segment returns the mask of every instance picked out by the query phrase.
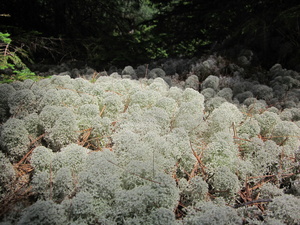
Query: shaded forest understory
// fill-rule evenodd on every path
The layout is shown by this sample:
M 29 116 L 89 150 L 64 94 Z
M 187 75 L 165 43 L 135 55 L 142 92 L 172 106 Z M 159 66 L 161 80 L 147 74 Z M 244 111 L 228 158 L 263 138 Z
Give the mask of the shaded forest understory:
M 229 58 L 237 58 L 243 54 L 244 49 L 250 49 L 254 54 L 252 61 L 252 66 L 261 66 L 268 70 L 276 63 L 280 63 L 285 68 L 299 71 L 300 62 L 300 37 L 299 18 L 300 6 L 298 1 L 281 1 L 277 0 L 253 1 L 220 1 L 186 0 L 182 1 L 174 0 L 131 0 L 125 1 L 83 0 L 67 0 L 43 1 L 39 0 L 25 1 L 12 0 L 0 2 L 0 32 L 11 34 L 10 52 L 15 54 L 28 66 L 35 64 L 58 64 L 69 61 L 78 61 L 88 65 L 98 70 L 106 70 L 111 66 L 123 67 L 127 65 L 135 66 L 163 58 L 188 58 L 197 57 L 215 52 Z M 4 45 L 0 53 L 5 54 Z

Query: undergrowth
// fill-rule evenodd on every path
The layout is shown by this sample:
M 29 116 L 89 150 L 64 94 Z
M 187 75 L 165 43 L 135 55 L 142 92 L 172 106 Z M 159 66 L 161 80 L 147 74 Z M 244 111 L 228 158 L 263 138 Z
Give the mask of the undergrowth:
M 0 32 L 0 83 L 10 83 L 14 81 L 23 81 L 27 79 L 37 80 L 42 79 L 31 71 L 23 61 L 22 58 L 31 61 L 28 53 L 24 50 L 22 46 L 14 46 L 12 43 L 12 39 L 10 38 L 10 34 Z

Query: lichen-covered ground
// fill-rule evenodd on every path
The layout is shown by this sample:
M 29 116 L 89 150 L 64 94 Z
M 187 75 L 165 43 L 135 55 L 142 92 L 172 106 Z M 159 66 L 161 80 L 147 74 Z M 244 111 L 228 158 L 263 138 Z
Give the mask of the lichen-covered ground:
M 35 82 L 30 80 L 8 84 L 0 84 L 0 112 L 1 116 L 0 139 L 0 202 L 0 224 L 195 224 L 300 224 L 300 218 L 300 76 L 297 72 L 284 69 L 279 65 L 275 65 L 268 71 L 251 74 L 252 80 L 246 78 L 249 71 L 233 63 L 227 63 L 220 57 L 212 56 L 204 60 L 195 62 L 186 68 L 168 62 L 151 69 L 144 65 L 136 69 L 129 67 L 113 73 L 93 71 L 84 78 L 72 78 L 65 73 Z M 181 69 L 182 74 L 176 74 Z

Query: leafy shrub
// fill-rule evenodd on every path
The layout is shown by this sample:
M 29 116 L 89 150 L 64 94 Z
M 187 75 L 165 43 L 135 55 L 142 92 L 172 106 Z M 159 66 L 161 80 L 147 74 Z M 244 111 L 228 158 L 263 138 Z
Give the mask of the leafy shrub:
M 30 61 L 30 59 L 27 52 L 21 47 L 13 46 L 11 44 L 12 40 L 9 38 L 11 34 L 0 32 L 0 64 L 1 76 L 0 83 L 9 83 L 17 80 L 21 80 L 22 81 L 28 79 L 38 80 L 40 78 L 37 76 L 32 72 L 30 70 L 22 60 L 21 57 L 25 58 Z M 10 74 L 4 73 L 4 70 L 11 70 L 13 74 Z

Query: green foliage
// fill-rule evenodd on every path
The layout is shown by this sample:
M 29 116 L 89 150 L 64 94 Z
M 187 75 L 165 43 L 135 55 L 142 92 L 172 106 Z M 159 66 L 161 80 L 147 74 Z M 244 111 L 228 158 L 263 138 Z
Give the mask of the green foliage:
M 7 33 L 2 33 L 1 31 L 0 36 L 1 41 L 2 41 L 6 44 L 10 44 L 11 40 L 9 37 L 10 35 Z
M 18 47 L 11 45 L 12 39 L 9 38 L 11 34 L 0 32 L 0 77 L 1 75 L 0 83 L 9 83 L 18 80 L 22 81 L 28 79 L 38 80 L 40 78 L 37 76 L 32 72 L 30 70 L 26 65 L 21 59 L 22 58 L 30 59 L 29 58 L 28 54 L 22 47 Z M 12 75 L 8 75 L 4 73 L 4 70 L 8 70 L 7 69 L 12 71 Z
M 300 7 L 297 1 L 286 2 L 270 0 L 256 2 L 243 1 L 220 1 L 188 0 L 183 1 L 173 0 L 130 0 L 126 1 L 118 0 L 111 1 L 99 0 L 82 0 L 44 1 L 34 0 L 21 7 L 19 1 L 11 1 L 2 3 L 3 7 L 10 16 L 10 22 L 4 23 L 0 28 L 6 32 L 14 34 L 21 43 L 25 43 L 25 48 L 39 61 L 54 61 L 58 62 L 69 59 L 78 59 L 102 68 L 107 65 L 120 65 L 138 63 L 143 63 L 150 59 L 179 56 L 190 57 L 197 56 L 212 49 L 223 50 L 230 55 L 229 48 L 237 44 L 244 45 L 254 51 L 261 62 L 268 66 L 276 61 L 290 65 L 297 65 L 299 56 L 299 31 L 298 18 Z M 240 60 L 248 65 L 248 59 L 244 56 L 238 55 Z M 18 75 L 22 80 L 25 75 L 30 76 L 27 70 Z M 37 36 L 32 30 L 40 32 Z M 4 36 L 6 43 L 8 37 Z
M 18 41 L 25 44 L 25 47 L 33 58 L 37 61 L 56 62 L 60 63 L 62 60 L 75 59 L 83 61 L 95 66 L 120 65 L 144 61 L 152 57 L 147 55 L 145 49 L 151 49 L 147 31 L 142 31 L 146 28 L 151 26 L 141 24 L 152 17 L 158 11 L 149 0 L 128 0 L 130 1 L 117 0 L 113 1 L 97 0 L 72 1 L 68 0 L 54 2 L 49 0 L 44 1 L 34 0 L 24 6 L 22 4 L 22 10 L 15 10 L 20 7 L 20 3 L 14 1 L 2 3 L 6 9 L 7 13 L 11 15 L 11 22 L 9 25 L 4 23 L 0 28 L 8 32 L 13 33 Z M 149 35 L 151 40 L 153 39 L 153 35 Z M 40 32 L 38 34 L 32 30 Z

